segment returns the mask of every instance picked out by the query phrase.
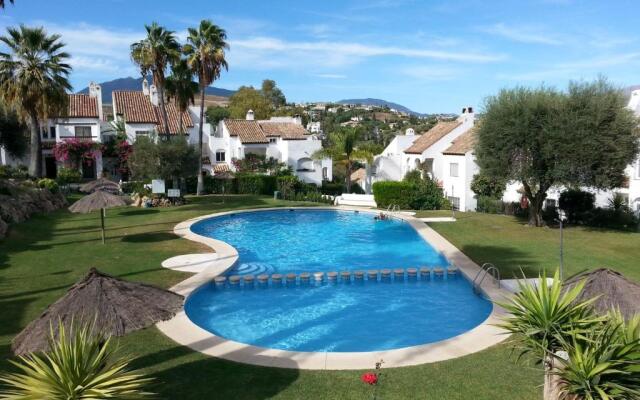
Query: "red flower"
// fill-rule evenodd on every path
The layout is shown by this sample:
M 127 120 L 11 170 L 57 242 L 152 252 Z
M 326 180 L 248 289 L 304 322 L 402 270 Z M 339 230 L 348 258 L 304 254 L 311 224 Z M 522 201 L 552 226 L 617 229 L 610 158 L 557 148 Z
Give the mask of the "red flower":
M 378 381 L 378 377 L 377 374 L 373 373 L 366 373 L 362 375 L 361 380 L 366 383 L 370 385 L 376 385 Z

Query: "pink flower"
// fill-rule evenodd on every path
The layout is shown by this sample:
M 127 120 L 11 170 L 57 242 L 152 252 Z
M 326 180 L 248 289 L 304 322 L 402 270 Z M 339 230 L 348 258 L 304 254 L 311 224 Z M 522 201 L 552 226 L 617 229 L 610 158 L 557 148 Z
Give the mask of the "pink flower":
M 370 385 L 376 385 L 378 381 L 378 377 L 376 373 L 366 373 L 362 375 L 361 380 L 366 383 Z

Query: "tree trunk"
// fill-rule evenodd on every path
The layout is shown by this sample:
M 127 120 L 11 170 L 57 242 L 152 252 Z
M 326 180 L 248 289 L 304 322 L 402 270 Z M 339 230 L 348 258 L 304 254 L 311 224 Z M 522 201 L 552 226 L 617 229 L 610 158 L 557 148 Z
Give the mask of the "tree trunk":
M 349 159 L 347 160 L 346 171 L 346 179 L 347 193 L 351 193 L 351 160 Z
M 538 190 L 535 194 L 531 191 L 531 186 L 527 182 L 523 181 L 523 186 L 525 190 L 525 194 L 529 202 L 529 219 L 528 224 L 531 226 L 540 227 L 546 225 L 542 217 L 542 209 L 547 195 L 546 193 L 547 187 L 541 184 Z
M 29 114 L 30 138 L 30 151 L 29 174 L 35 177 L 42 177 L 42 154 L 41 143 L 40 128 L 38 118 L 35 112 L 31 111 Z
M 179 119 L 179 133 L 181 134 L 185 134 L 183 118 L 183 113 L 186 111 L 184 110 L 180 110 Z
M 200 112 L 199 121 L 198 144 L 199 153 L 198 164 L 197 189 L 197 195 L 201 195 L 203 191 L 204 187 L 204 182 L 202 172 L 203 143 L 203 132 L 204 116 L 205 94 L 205 87 L 202 78 L 200 80 Z
M 160 106 L 163 122 L 164 134 L 169 138 L 170 132 L 168 122 L 168 115 L 166 109 L 166 104 L 164 94 L 164 88 L 162 83 L 158 82 L 157 88 L 158 92 L 158 95 Z
M 544 371 L 544 375 L 543 400 L 558 400 L 559 396 L 558 376 L 555 369 L 553 357 L 548 357 L 544 362 L 545 369 Z

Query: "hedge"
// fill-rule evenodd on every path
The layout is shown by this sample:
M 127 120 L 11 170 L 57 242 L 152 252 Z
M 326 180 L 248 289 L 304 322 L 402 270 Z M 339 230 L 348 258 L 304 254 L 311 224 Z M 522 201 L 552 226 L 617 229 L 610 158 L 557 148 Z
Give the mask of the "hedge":
M 231 179 L 217 179 L 208 175 L 204 176 L 204 193 L 209 194 L 220 194 L 224 192 L 226 194 L 252 194 L 273 195 L 273 192 L 277 190 L 277 178 L 273 176 L 258 174 L 243 173 L 237 175 Z M 190 177 L 186 179 L 186 188 L 188 193 L 196 193 L 197 185 L 197 177 Z
M 432 180 L 425 180 L 421 182 L 408 182 L 384 181 L 374 183 L 373 188 L 374 198 L 379 208 L 386 208 L 392 205 L 396 205 L 403 209 L 428 210 L 441 209 L 446 203 L 442 190 Z

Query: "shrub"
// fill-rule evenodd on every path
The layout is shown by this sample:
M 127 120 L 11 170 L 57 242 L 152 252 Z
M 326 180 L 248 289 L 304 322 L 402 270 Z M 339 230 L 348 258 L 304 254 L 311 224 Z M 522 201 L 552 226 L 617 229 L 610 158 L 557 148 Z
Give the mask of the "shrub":
M 593 193 L 582 191 L 578 189 L 570 189 L 561 193 L 559 200 L 559 207 L 565 212 L 568 222 L 573 223 L 584 223 L 585 213 L 594 209 L 595 197 Z
M 477 202 L 476 211 L 485 213 L 494 214 L 503 214 L 505 210 L 504 203 L 502 200 L 496 199 L 488 196 L 482 195 L 478 195 L 476 198 Z
M 145 183 L 146 182 L 140 181 L 130 181 L 128 182 L 124 182 L 121 184 L 121 188 L 122 192 L 127 194 L 138 193 L 145 193 L 149 190 L 144 187 Z
M 82 176 L 79 170 L 71 168 L 61 167 L 63 168 L 58 169 L 57 174 L 56 181 L 60 186 L 64 186 L 68 185 L 72 183 L 76 183 L 81 182 Z
M 321 193 L 327 195 L 338 196 L 347 191 L 345 187 L 342 183 L 337 183 L 323 181 L 321 188 Z
M 59 187 L 55 180 L 47 178 L 43 178 L 43 179 L 38 180 L 38 187 L 40 188 L 47 189 L 51 192 L 53 193 L 57 193 L 59 191 Z
M 277 178 L 273 176 L 257 174 L 238 174 L 235 179 L 237 180 L 237 192 L 240 194 L 253 194 L 272 195 L 277 187 Z
M 281 193 L 282 198 L 286 199 L 295 193 L 295 188 L 298 181 L 297 177 L 293 176 L 283 176 L 277 178 L 277 190 Z
M 496 199 L 500 199 L 502 196 L 506 187 L 506 183 L 501 180 L 481 174 L 477 174 L 473 177 L 470 188 L 476 195 L 481 196 L 488 197 Z
M 14 167 L 6 165 L 4 166 L 0 166 L 0 178 L 13 179 L 28 179 L 29 177 L 28 170 L 26 166 L 22 166 Z
M 378 207 L 382 208 L 386 208 L 393 204 L 397 205 L 401 208 L 406 209 L 410 208 L 410 200 L 413 196 L 416 190 L 415 185 L 407 182 L 387 181 L 381 181 L 373 183 L 373 190 L 374 198 Z

